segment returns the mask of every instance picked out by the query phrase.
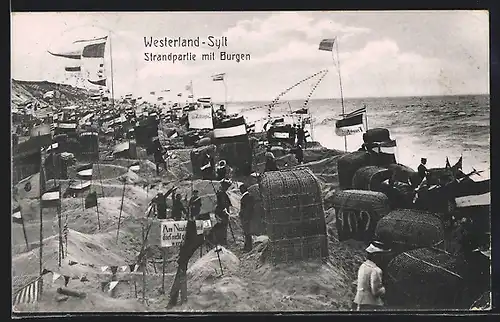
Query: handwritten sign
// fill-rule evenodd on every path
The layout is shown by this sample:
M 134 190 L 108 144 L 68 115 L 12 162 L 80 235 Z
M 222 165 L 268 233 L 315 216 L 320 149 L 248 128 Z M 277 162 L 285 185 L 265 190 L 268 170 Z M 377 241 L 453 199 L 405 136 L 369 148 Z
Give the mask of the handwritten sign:
M 212 110 L 210 109 L 200 109 L 198 110 L 190 111 L 188 115 L 189 127 L 192 129 L 213 129 Z
M 181 246 L 185 238 L 187 225 L 187 221 L 173 221 L 163 220 L 160 225 L 161 233 L 161 244 L 160 242 L 161 247 Z M 210 229 L 212 226 L 211 220 L 197 220 L 196 223 L 197 234 L 202 234 L 206 230 Z
M 364 210 L 335 208 L 336 220 L 336 224 L 339 237 L 339 240 L 355 239 L 356 240 L 363 240 L 371 238 L 375 228 L 376 222 L 370 212 Z

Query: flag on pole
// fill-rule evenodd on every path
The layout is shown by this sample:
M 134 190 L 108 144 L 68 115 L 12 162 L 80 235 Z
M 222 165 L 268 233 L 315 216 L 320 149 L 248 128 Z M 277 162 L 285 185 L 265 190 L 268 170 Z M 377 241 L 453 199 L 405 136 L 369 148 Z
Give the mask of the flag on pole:
M 91 163 L 87 164 L 85 164 L 78 167 L 77 168 L 77 174 L 78 178 L 87 180 L 91 180 L 92 179 L 93 171 L 93 164 Z
M 185 86 L 185 90 L 187 91 L 191 91 L 192 89 L 192 84 L 190 84 L 192 83 L 188 84 Z
M 81 67 L 79 66 L 66 66 L 65 69 L 66 72 L 79 72 L 81 71 Z
M 363 114 L 359 114 L 353 116 L 336 121 L 335 126 L 335 131 L 336 135 L 340 136 L 344 136 L 351 135 L 364 132 Z
M 230 143 L 237 142 L 243 142 L 248 139 L 246 123 L 244 118 L 245 117 L 241 116 L 236 118 L 223 120 L 215 126 L 213 131 L 214 135 L 214 140 L 216 144 Z
M 54 187 L 49 189 L 43 193 L 42 197 L 41 204 L 43 208 L 52 208 L 56 207 L 60 205 L 60 185 L 58 185 Z
M 219 73 L 221 74 L 212 75 L 212 80 L 215 81 L 223 81 L 225 77 L 225 73 Z
M 14 223 L 22 224 L 23 222 L 22 213 L 21 215 L 21 210 L 20 206 L 17 206 L 17 207 L 13 209 L 12 214 L 12 219 Z
M 94 191 L 93 191 L 86 196 L 85 201 L 85 209 L 86 209 L 98 206 L 97 205 L 97 193 Z
M 151 95 L 155 95 L 155 91 L 151 91 L 150 94 Z
M 320 42 L 319 46 L 319 50 L 328 51 L 333 51 L 333 47 L 335 40 L 335 38 L 331 39 L 324 39 Z
M 366 106 L 362 108 L 361 108 L 347 114 L 343 115 L 345 117 L 343 118 L 348 118 L 359 115 L 365 113 L 366 113 Z
M 177 95 L 178 97 L 182 97 L 182 93 L 178 93 Z
M 85 58 L 104 58 L 105 46 L 106 46 L 107 36 L 102 38 L 90 41 L 87 42 L 91 43 L 87 45 L 83 48 L 81 56 Z
M 193 98 L 193 95 L 189 94 L 188 97 L 189 98 Z

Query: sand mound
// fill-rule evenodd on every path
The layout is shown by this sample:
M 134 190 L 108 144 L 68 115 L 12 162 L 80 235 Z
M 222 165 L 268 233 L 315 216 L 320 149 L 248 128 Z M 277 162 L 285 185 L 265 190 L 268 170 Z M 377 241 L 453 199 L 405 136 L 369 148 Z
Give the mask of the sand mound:
M 225 275 L 230 275 L 237 271 L 240 262 L 237 256 L 227 249 L 221 246 L 220 247 L 221 251 L 219 253 L 220 259 L 220 264 L 219 263 L 219 258 L 216 253 L 215 248 L 206 253 L 206 254 L 195 262 L 188 270 L 189 283 L 194 287 L 200 283 L 216 278 L 221 275 L 221 263 L 224 276 Z
M 95 233 L 99 231 L 98 223 L 100 222 L 101 228 L 101 232 L 117 229 L 118 220 L 120 216 L 121 197 L 107 197 L 98 199 L 99 217 L 99 221 L 98 218 L 97 207 L 83 209 L 81 203 L 79 205 L 77 200 L 72 201 L 73 210 L 68 206 L 62 215 L 64 220 L 68 219 L 68 226 L 73 229 L 78 229 L 78 231 L 86 233 Z M 138 205 L 133 201 L 127 198 L 124 198 L 121 214 L 122 223 L 126 222 L 129 217 L 143 217 L 144 215 L 145 208 Z
M 58 251 L 59 247 L 58 238 L 51 238 L 44 241 L 43 254 L 43 258 L 44 268 L 69 275 L 92 271 L 103 265 L 126 265 L 122 254 L 119 254 L 119 248 L 115 247 L 111 248 L 100 240 L 96 235 L 89 235 L 70 229 L 68 235 L 67 256 L 62 262 L 62 266 L 58 267 Z M 37 275 L 39 272 L 39 247 L 28 252 L 13 257 L 13 276 L 22 275 Z M 88 266 L 76 265 L 69 265 L 69 260 L 81 263 L 92 264 L 96 266 L 95 269 Z

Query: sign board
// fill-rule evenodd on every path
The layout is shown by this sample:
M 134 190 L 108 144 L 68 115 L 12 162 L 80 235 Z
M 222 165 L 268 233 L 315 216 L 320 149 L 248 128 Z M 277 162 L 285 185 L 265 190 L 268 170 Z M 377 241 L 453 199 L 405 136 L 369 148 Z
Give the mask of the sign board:
M 162 247 L 181 246 L 184 239 L 186 233 L 187 221 L 176 221 L 162 220 L 160 226 L 161 232 L 160 236 L 161 240 L 160 245 Z M 212 226 L 211 220 L 197 220 L 196 222 L 197 234 L 202 234 L 204 230 L 210 229 Z
M 188 116 L 189 126 L 190 129 L 213 129 L 212 110 L 210 109 L 197 109 L 199 110 L 194 110 L 189 112 Z

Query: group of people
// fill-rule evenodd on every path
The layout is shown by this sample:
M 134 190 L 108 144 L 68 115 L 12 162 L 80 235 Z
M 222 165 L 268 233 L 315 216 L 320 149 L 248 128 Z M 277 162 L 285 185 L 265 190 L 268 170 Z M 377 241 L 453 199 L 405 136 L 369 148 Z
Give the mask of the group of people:
M 192 195 L 185 208 L 181 194 L 177 193 L 177 188 L 173 188 L 165 193 L 160 192 L 153 198 L 152 203 L 156 209 L 155 214 L 158 219 L 167 219 L 167 207 L 166 198 L 172 195 L 171 219 L 178 221 L 185 219 L 190 220 L 200 219 L 202 203 L 198 190 L 193 190 Z M 230 180 L 224 179 L 220 181 L 220 187 L 216 192 L 216 206 L 214 211 L 217 221 L 211 232 L 211 237 L 209 241 L 215 245 L 220 245 L 227 246 L 228 242 L 227 236 L 229 224 L 229 218 L 231 203 L 227 191 L 232 184 Z M 248 194 L 248 187 L 243 183 L 239 188 L 242 195 L 239 215 L 245 239 L 244 251 L 250 251 L 252 248 L 252 241 L 250 227 L 250 223 L 254 209 L 254 200 L 252 196 Z

